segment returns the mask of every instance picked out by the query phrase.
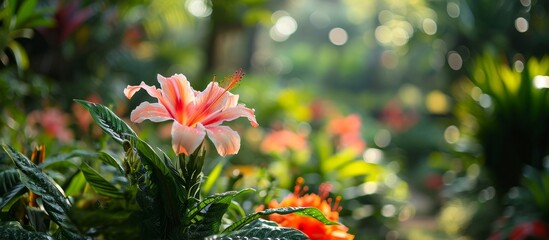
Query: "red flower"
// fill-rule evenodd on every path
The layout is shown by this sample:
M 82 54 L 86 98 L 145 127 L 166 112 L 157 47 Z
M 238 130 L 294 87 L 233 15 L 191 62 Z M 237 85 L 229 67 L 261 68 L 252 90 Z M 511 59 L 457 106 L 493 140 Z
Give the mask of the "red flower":
M 418 115 L 413 111 L 405 111 L 401 105 L 396 101 L 390 101 L 383 109 L 381 113 L 380 120 L 386 124 L 392 129 L 398 132 L 402 132 L 407 130 L 418 122 Z
M 37 124 L 41 126 L 47 135 L 54 137 L 60 141 L 65 143 L 71 141 L 73 138 L 73 133 L 68 127 L 70 119 L 68 115 L 58 108 L 47 108 L 41 111 L 39 110 L 34 111 L 29 114 L 27 118 L 27 122 L 31 127 Z
M 307 190 L 307 187 L 301 188 L 304 182 L 303 178 L 298 178 L 296 185 L 294 189 L 294 193 L 289 195 L 279 203 L 275 200 L 271 201 L 268 208 L 291 207 L 314 207 L 318 209 L 331 221 L 337 222 L 339 217 L 339 211 L 342 209 L 338 205 L 341 198 L 337 197 L 333 206 L 331 205 L 332 201 L 332 198 L 327 199 L 331 188 L 330 184 L 322 184 L 319 189 L 319 195 L 315 194 L 303 194 L 303 192 Z M 276 222 L 281 226 L 294 228 L 299 230 L 306 234 L 311 240 L 350 240 L 354 239 L 354 235 L 347 233 L 348 228 L 343 225 L 325 225 L 321 222 L 315 219 L 303 216 L 292 214 L 283 215 L 273 214 L 269 216 L 270 220 Z
M 522 223 L 516 226 L 511 233 L 509 239 L 512 240 L 536 239 L 543 240 L 549 239 L 549 231 L 548 227 L 546 223 L 540 220 L 536 220 L 534 221 Z

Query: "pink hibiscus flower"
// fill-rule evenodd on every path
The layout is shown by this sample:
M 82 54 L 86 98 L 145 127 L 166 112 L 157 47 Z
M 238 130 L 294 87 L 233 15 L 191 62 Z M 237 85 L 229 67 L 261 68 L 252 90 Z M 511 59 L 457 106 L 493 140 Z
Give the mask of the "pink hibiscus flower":
M 246 117 L 254 128 L 258 126 L 254 113 L 254 109 L 247 108 L 242 104 L 238 104 L 238 96 L 228 92 L 241 80 L 244 75 L 240 69 L 234 75 L 230 77 L 228 85 L 224 88 L 219 86 L 218 82 L 212 81 L 203 92 L 194 90 L 184 75 L 177 74 L 167 78 L 160 75 L 156 76 L 162 89 L 147 85 L 143 82 L 137 86 L 129 86 L 124 89 L 124 93 L 129 100 L 140 89 L 146 90 L 149 95 L 158 99 L 157 103 L 144 102 L 131 112 L 130 121 L 138 123 L 147 120 L 158 122 L 173 120 L 171 131 L 172 139 L 172 147 L 175 153 L 188 155 L 194 152 L 207 135 L 214 145 L 221 156 L 238 153 L 240 146 L 240 137 L 237 132 L 226 126 L 220 126 L 223 122 L 233 120 L 240 117 Z

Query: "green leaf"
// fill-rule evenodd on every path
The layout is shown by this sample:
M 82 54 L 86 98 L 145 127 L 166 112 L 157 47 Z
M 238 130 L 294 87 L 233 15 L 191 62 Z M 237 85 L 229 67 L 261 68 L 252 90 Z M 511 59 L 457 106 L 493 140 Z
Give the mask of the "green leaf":
M 241 229 L 240 230 L 228 233 L 206 237 L 205 240 L 229 240 L 268 239 L 291 240 L 304 240 L 309 239 L 305 234 L 298 230 L 294 228 L 280 227 L 274 222 L 261 219 L 257 219 Z
M 19 222 L 8 222 L 0 223 L 0 239 L 11 239 L 15 240 L 17 239 L 40 240 L 52 240 L 54 239 L 50 236 L 46 234 L 37 232 L 33 232 L 22 228 L 22 227 Z
M 123 121 L 117 116 L 109 109 L 103 105 L 97 104 L 82 100 L 75 99 L 75 101 L 80 104 L 89 111 L 96 123 L 102 128 L 104 132 L 111 136 L 114 140 L 121 144 L 126 140 L 132 137 L 137 137 L 136 133 Z
M 19 26 L 21 26 L 32 14 L 35 10 L 36 4 L 37 6 L 37 0 L 27 0 L 23 2 L 23 3 L 19 8 L 16 19 L 17 23 L 16 25 Z
M 207 177 L 203 185 L 202 190 L 203 193 L 209 193 L 211 189 L 215 183 L 218 179 L 222 171 L 224 164 L 225 163 L 221 161 L 217 163 L 217 164 Z
M 19 172 L 14 169 L 10 169 L 0 173 L 0 212 L 5 206 L 9 206 L 15 201 L 22 195 L 27 191 L 24 185 L 20 180 Z
M 99 159 L 107 164 L 112 166 L 116 168 L 121 174 L 124 174 L 124 170 L 120 163 L 112 156 L 109 154 L 105 152 L 100 152 L 99 157 Z
M 205 214 L 203 210 L 215 203 L 226 202 L 228 203 L 233 198 L 241 194 L 245 194 L 248 193 L 253 192 L 256 190 L 249 188 L 238 191 L 230 191 L 206 197 L 206 198 L 201 201 L 195 206 L 189 210 L 188 215 L 188 217 L 192 223 L 195 223 L 203 218 L 196 214 L 200 213 Z M 229 199 L 229 201 L 226 200 Z
M 102 195 L 114 198 L 123 198 L 124 196 L 122 192 L 108 181 L 99 174 L 96 170 L 92 168 L 86 163 L 82 163 L 80 168 L 85 177 L 88 182 L 96 192 Z
M 18 152 L 10 146 L 3 145 L 4 150 L 13 161 L 22 174 L 21 176 L 21 180 L 26 187 L 41 197 L 44 208 L 50 217 L 52 221 L 58 224 L 61 229 L 60 234 L 60 238 L 73 239 L 84 239 L 80 234 L 70 218 L 67 215 L 70 208 L 70 204 L 61 191 L 56 186 L 53 180 L 46 175 L 34 164 L 26 157 Z
M 40 232 L 47 232 L 49 228 L 50 222 L 48 217 L 47 216 L 46 212 L 39 208 L 35 207 L 25 206 L 26 217 L 28 221 L 29 226 L 31 226 L 33 230 Z
M 188 229 L 188 238 L 195 239 L 203 238 L 210 235 L 218 233 L 221 225 L 222 218 L 231 204 L 232 199 L 241 194 L 256 191 L 252 189 L 246 189 L 239 191 L 231 191 L 210 196 L 200 202 L 188 212 L 188 218 L 191 224 Z
M 276 208 L 268 209 L 248 215 L 247 217 L 240 220 L 234 223 L 224 230 L 223 233 L 233 232 L 242 228 L 253 221 L 263 216 L 269 215 L 275 213 L 284 215 L 293 213 L 298 215 L 310 217 L 314 218 L 327 225 L 335 225 L 339 224 L 339 223 L 328 220 L 319 209 L 311 207 L 286 207 L 284 208 Z
M 14 56 L 17 66 L 20 72 L 21 71 L 27 69 L 29 65 L 29 62 L 27 54 L 23 47 L 17 42 L 15 41 L 9 41 L 8 43 L 8 47 L 12 52 Z
M 142 159 L 144 158 L 149 161 L 147 162 L 157 169 L 165 176 L 169 176 L 171 172 L 170 171 L 166 163 L 164 162 L 162 157 L 158 156 L 158 155 L 149 144 L 138 138 L 132 138 L 132 142 L 133 141 L 138 152 L 138 153 Z
M 156 228 L 161 237 L 167 237 L 166 228 L 174 232 L 181 224 L 181 219 L 185 218 L 186 203 L 185 200 L 186 193 L 184 189 L 178 182 L 169 167 L 169 159 L 165 159 L 159 156 L 147 143 L 136 137 L 132 137 L 129 142 L 132 143 L 133 147 L 136 151 L 143 166 L 141 170 L 133 174 L 132 179 L 136 179 L 139 181 L 137 184 L 140 190 L 137 195 L 137 199 L 140 206 L 144 210 L 145 214 L 150 214 L 155 217 L 147 220 L 151 222 L 147 228 Z
M 43 164 L 39 164 L 40 168 L 45 169 L 59 167 L 65 167 L 67 168 L 80 166 L 82 158 L 94 159 L 98 157 L 97 153 L 93 151 L 81 150 L 74 150 L 67 153 L 60 154 L 53 156 L 47 157 Z
M 87 182 L 82 171 L 77 171 L 75 176 L 73 176 L 68 186 L 66 187 L 65 192 L 67 196 L 71 196 L 80 194 L 84 188 Z

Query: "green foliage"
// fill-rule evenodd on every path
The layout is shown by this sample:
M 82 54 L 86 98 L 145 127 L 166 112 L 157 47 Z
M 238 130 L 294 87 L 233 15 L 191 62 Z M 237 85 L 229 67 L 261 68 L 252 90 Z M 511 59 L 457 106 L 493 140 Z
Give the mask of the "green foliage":
M 46 211 L 52 220 L 59 225 L 60 229 L 57 236 L 62 239 L 83 239 L 78 230 L 69 217 L 68 212 L 70 208 L 70 204 L 63 194 L 56 186 L 56 184 L 35 165 L 27 158 L 9 146 L 3 146 L 4 150 L 13 161 L 21 173 L 21 180 L 26 187 L 38 195 L 42 198 L 42 202 Z
M 538 76 L 544 76 L 549 75 L 549 57 L 538 60 L 533 58 L 527 61 L 523 71 L 517 71 L 489 53 L 477 58 L 470 74 L 470 78 L 480 92 L 463 102 L 463 109 L 476 120 L 476 126 L 475 136 L 482 147 L 487 167 L 494 176 L 495 183 L 499 193 L 505 193 L 510 187 L 518 185 L 523 166 L 530 165 L 537 169 L 543 169 L 543 157 L 549 154 L 549 126 L 545 123 L 549 122 L 549 96 L 546 88 L 536 87 Z
M 26 192 L 25 185 L 20 181 L 19 172 L 14 169 L 11 169 L 0 172 L 0 212 L 4 207 L 8 206 L 16 200 L 22 195 Z
M 123 198 L 124 196 L 121 190 L 120 190 L 104 178 L 96 171 L 87 164 L 82 162 L 80 168 L 86 180 L 92 187 L 96 191 L 101 195 L 107 196 L 113 198 Z
M 7 0 L 2 3 L 2 7 L 0 11 L 0 60 L 3 64 L 7 64 L 9 58 L 4 49 L 9 49 L 13 55 L 18 68 L 20 72 L 29 67 L 29 59 L 27 53 L 20 44 L 15 40 L 18 38 L 31 38 L 34 33 L 32 28 L 47 26 L 53 26 L 53 19 L 44 17 L 52 12 L 52 9 L 44 8 L 37 8 L 38 4 L 38 0 L 27 0 L 23 1 Z
M 102 128 L 104 132 L 108 134 L 116 141 L 120 144 L 131 137 L 135 137 L 137 136 L 133 130 L 123 121 L 117 116 L 109 109 L 102 105 L 82 100 L 74 100 L 80 104 L 88 110 L 98 125 Z
M 37 232 L 30 231 L 23 228 L 22 227 L 18 222 L 0 222 L 0 238 L 5 239 L 11 239 L 16 240 L 16 239 L 39 240 L 52 240 L 55 239 L 46 234 Z
M 224 234 L 215 235 L 204 238 L 207 240 L 229 240 L 252 239 L 260 239 L 271 238 L 283 240 L 304 240 L 309 238 L 301 232 L 293 228 L 279 227 L 276 223 L 269 221 L 261 219 L 257 219 L 252 222 L 239 230 L 232 232 Z

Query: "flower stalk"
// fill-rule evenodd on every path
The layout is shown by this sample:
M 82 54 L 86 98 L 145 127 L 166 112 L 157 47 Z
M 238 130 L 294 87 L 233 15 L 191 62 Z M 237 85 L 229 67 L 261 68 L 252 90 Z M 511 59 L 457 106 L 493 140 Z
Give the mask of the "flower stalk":
M 187 199 L 200 199 L 200 187 L 202 180 L 203 175 L 202 170 L 206 153 L 205 148 L 204 142 L 202 142 L 198 148 L 191 155 L 187 156 L 183 154 L 179 154 L 178 157 L 180 169 L 183 177 L 184 187 L 187 192 Z

